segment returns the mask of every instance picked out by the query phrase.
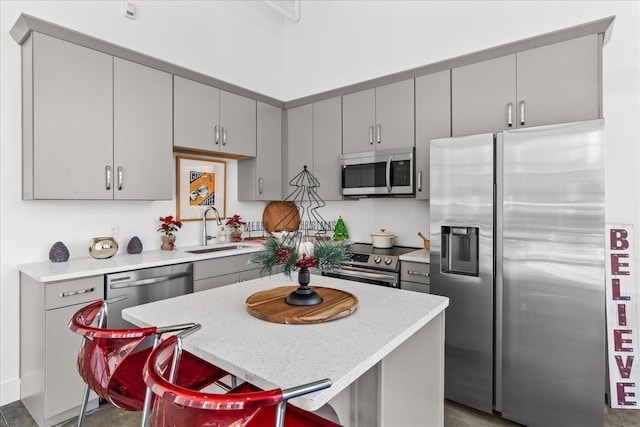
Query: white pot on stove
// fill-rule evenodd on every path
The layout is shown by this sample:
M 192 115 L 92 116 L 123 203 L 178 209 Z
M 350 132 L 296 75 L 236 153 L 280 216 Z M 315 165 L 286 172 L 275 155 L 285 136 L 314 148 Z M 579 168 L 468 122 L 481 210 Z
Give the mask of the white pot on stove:
M 397 236 L 393 234 L 386 232 L 385 229 L 380 229 L 380 231 L 376 233 L 371 233 L 370 235 L 372 238 L 372 243 L 373 247 L 378 248 L 392 248 L 394 244 L 394 240 Z

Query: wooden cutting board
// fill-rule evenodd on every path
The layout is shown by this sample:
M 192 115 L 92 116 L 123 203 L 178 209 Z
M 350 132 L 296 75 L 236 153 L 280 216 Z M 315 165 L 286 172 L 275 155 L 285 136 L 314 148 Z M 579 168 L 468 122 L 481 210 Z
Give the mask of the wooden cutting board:
M 258 292 L 247 298 L 246 303 L 247 311 L 255 317 L 269 322 L 289 324 L 310 324 L 326 322 L 342 318 L 354 313 L 358 304 L 358 298 L 347 292 L 330 288 L 310 286 L 324 299 L 322 303 L 312 306 L 294 306 L 286 303 L 285 298 L 298 287 L 296 286 L 285 286 Z
M 265 208 L 263 212 L 263 222 L 265 230 L 271 233 L 275 231 L 280 231 L 285 230 L 294 231 L 298 229 L 300 221 L 300 215 L 298 210 L 294 203 L 290 201 L 271 201 Z

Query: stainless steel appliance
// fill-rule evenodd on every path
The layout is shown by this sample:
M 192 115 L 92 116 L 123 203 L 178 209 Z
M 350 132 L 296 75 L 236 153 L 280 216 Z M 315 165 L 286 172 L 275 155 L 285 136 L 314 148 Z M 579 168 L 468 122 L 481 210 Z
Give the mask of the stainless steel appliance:
M 124 321 L 121 316 L 121 311 L 126 308 L 193 292 L 193 268 L 191 263 L 186 263 L 131 271 L 106 275 L 105 292 L 107 299 L 125 295 L 126 299 L 109 304 L 109 310 L 107 324 L 108 328 L 136 328 L 136 326 Z
M 391 195 L 398 196 L 407 196 L 415 194 L 414 183 L 414 169 L 415 149 L 412 147 L 405 149 L 381 150 L 367 152 L 346 154 L 341 156 L 342 170 L 342 195 L 347 196 L 358 197 Z
M 323 272 L 323 275 L 349 280 L 396 288 L 400 288 L 400 266 L 399 255 L 417 250 L 415 248 L 396 246 L 389 248 L 376 248 L 372 244 L 360 243 L 354 243 L 349 246 L 348 250 L 352 257 L 351 263 L 340 268 Z
M 503 417 L 530 426 L 567 425 L 602 426 L 605 394 L 604 219 L 604 120 L 589 121 L 446 139 L 432 140 L 430 148 L 431 168 L 431 293 L 450 297 L 446 326 L 445 397 L 486 412 L 499 411 Z

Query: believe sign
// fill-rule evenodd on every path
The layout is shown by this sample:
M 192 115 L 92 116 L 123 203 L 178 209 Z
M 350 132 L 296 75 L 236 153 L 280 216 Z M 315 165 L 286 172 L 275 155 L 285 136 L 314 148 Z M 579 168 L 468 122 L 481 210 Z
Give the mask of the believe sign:
M 610 403 L 612 408 L 623 408 L 638 409 L 640 378 L 640 367 L 637 360 L 639 352 L 640 338 L 637 312 L 638 292 L 633 264 L 632 249 L 634 243 L 633 226 L 629 225 L 612 225 L 607 227 L 607 240 L 606 281 L 608 352 L 610 384 Z

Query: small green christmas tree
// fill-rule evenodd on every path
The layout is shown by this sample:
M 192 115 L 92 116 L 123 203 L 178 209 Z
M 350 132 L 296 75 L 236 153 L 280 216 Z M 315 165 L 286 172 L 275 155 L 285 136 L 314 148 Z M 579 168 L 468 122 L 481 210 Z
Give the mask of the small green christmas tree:
M 340 216 L 336 224 L 334 229 L 333 240 L 338 240 L 336 241 L 344 240 L 348 240 L 349 238 L 348 232 L 344 223 L 344 222 Z

